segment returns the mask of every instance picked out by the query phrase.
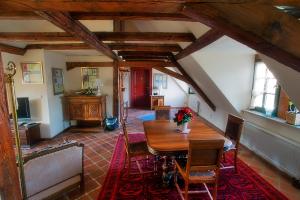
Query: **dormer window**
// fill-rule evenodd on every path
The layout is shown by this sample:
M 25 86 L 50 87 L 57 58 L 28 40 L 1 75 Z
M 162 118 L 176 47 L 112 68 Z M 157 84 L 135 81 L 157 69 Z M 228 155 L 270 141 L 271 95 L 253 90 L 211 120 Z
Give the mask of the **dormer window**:
M 278 98 L 280 89 L 277 83 L 276 79 L 272 73 L 262 61 L 257 61 L 255 64 L 255 69 L 253 87 L 252 93 L 251 108 L 264 113 L 270 116 L 272 116 L 276 115 L 278 102 Z

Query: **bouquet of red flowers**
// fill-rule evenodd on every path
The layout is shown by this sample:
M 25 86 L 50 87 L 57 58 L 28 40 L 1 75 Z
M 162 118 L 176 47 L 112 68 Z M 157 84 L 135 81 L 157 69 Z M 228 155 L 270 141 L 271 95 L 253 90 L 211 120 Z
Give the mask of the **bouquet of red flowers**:
M 191 109 L 187 108 L 186 108 L 179 110 L 175 115 L 174 122 L 176 122 L 178 126 L 183 124 L 184 123 L 191 121 L 193 117 Z

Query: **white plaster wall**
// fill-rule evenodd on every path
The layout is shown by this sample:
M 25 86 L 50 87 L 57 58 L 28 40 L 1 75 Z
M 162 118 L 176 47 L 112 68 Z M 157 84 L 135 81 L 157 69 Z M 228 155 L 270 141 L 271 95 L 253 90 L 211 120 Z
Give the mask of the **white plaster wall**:
M 52 138 L 65 129 L 69 127 L 69 123 L 68 121 L 64 121 L 63 116 L 63 111 L 62 98 L 63 94 L 59 95 L 54 95 L 53 87 L 52 74 L 52 68 L 59 68 L 63 69 L 63 73 L 65 74 L 66 73 L 66 69 L 65 56 L 62 54 L 57 53 L 45 50 L 45 75 L 48 77 L 46 82 L 47 86 L 47 90 L 48 102 L 50 113 L 49 111 L 50 125 L 50 137 Z
M 31 116 L 33 121 L 41 122 L 41 137 L 46 138 L 51 136 L 50 124 L 49 111 L 47 93 L 47 87 L 46 83 L 47 83 L 49 77 L 46 75 L 44 55 L 44 50 L 28 50 L 24 56 L 20 56 L 7 53 L 2 53 L 2 57 L 5 68 L 9 61 L 13 61 L 17 66 L 17 73 L 15 77 L 15 89 L 17 97 L 29 97 L 30 105 Z M 22 84 L 22 74 L 20 62 L 42 62 L 43 66 L 44 84 Z
M 205 102 L 200 96 L 196 95 L 189 95 L 188 101 L 188 105 L 195 111 L 197 111 L 197 101 L 201 102 L 200 103 L 200 109 L 199 114 L 204 118 L 219 128 L 224 131 L 227 119 L 227 113 L 232 113 L 238 115 L 237 111 L 228 100 L 221 91 L 216 85 L 210 77 L 192 56 L 189 56 L 180 60 L 179 63 L 184 67 L 187 72 L 194 80 L 209 98 L 214 103 L 216 107 L 216 111 L 213 111 Z
M 111 67 L 102 67 L 98 69 L 99 71 L 99 79 L 103 82 L 103 86 L 101 89 L 101 93 L 105 95 L 107 95 L 106 107 L 108 116 L 112 116 L 113 105 L 112 100 L 113 102 L 113 68 Z M 73 69 L 65 72 L 65 89 L 67 93 L 70 93 L 77 90 L 80 90 L 82 85 L 81 82 L 82 81 L 81 74 L 81 69 L 79 68 L 75 68 Z M 110 59 L 105 56 L 66 56 L 66 62 L 108 62 L 112 60 Z

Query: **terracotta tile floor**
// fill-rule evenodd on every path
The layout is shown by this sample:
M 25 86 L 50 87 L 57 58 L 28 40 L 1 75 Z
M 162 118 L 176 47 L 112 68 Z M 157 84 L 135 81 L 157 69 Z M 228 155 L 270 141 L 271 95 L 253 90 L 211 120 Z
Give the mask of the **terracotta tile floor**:
M 68 200 L 96 200 L 107 172 L 117 138 L 120 130 L 116 130 L 112 132 L 107 132 L 100 130 L 96 133 L 66 132 L 51 140 L 42 142 L 29 151 L 37 150 L 46 146 L 62 142 L 66 138 L 78 141 L 85 144 L 84 166 L 85 174 L 85 189 L 84 194 L 81 194 L 79 188 L 62 195 L 59 199 Z M 276 188 L 292 200 L 300 200 L 300 190 L 295 188 L 291 185 L 291 181 L 288 177 L 244 147 L 242 147 L 240 152 L 239 157 Z M 129 109 L 128 123 L 127 127 L 129 132 L 143 132 L 142 122 L 135 117 L 144 114 L 151 113 L 152 111 L 139 110 L 135 109 Z M 28 154 L 28 150 L 23 152 Z

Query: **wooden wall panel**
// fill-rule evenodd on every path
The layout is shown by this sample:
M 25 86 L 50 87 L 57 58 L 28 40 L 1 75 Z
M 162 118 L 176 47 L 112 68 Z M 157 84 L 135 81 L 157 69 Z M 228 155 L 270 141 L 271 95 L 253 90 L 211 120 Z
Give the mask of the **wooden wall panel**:
M 5 89 L 4 75 L 1 55 L 0 51 L 0 131 L 1 129 L 0 136 L 0 194 L 2 191 L 3 198 L 6 200 L 20 200 L 21 198 L 17 168 L 16 167 L 16 160 L 12 144 L 11 129 L 10 131 L 9 118 Z
M 277 115 L 278 117 L 284 119 L 285 121 L 286 117 L 286 111 L 288 110 L 289 102 L 289 98 L 285 91 L 281 88 L 280 93 L 278 107 L 278 111 Z

